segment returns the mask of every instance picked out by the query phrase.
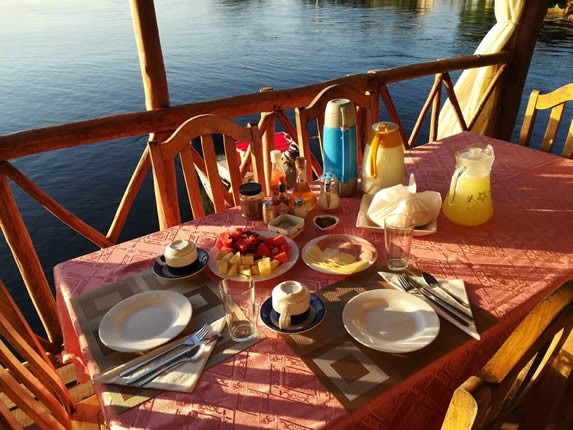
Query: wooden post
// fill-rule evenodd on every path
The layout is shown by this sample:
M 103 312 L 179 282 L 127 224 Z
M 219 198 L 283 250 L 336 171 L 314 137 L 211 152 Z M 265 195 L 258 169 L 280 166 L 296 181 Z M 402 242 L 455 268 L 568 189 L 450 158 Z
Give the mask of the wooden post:
M 497 113 L 492 112 L 492 122 L 486 134 L 505 140 L 510 140 L 515 125 L 523 90 L 535 44 L 545 16 L 547 12 L 547 2 L 535 0 L 526 0 L 522 16 L 518 27 L 512 40 L 508 43 L 508 47 L 513 50 L 513 55 L 500 83 L 500 93 L 498 99 Z
M 55 305 L 55 301 L 32 241 L 20 214 L 3 168 L 3 163 L 0 163 L 0 226 L 13 255 L 32 301 L 50 341 L 59 347 L 62 343 L 62 336 Z
M 153 0 L 130 0 L 132 19 L 138 50 L 141 71 L 145 94 L 147 110 L 152 110 L 169 107 L 170 106 L 168 87 L 161 47 L 159 33 Z M 158 177 L 154 174 L 154 184 L 156 203 L 160 228 L 163 229 L 180 223 L 175 172 L 175 167 L 173 163 L 166 163 L 164 176 Z M 164 141 L 168 135 L 151 133 L 149 140 Z M 170 192 L 169 199 L 161 199 L 160 194 Z M 170 208 L 164 208 L 164 202 L 169 202 Z
M 271 190 L 270 184 L 271 174 L 271 170 L 270 151 L 274 149 L 274 136 L 276 131 L 275 124 L 274 112 L 265 112 L 261 114 L 261 119 L 270 116 L 270 120 L 268 121 L 261 137 L 262 145 L 262 156 L 264 176 L 264 181 L 258 181 L 265 186 L 264 187 L 265 194 L 271 196 Z M 273 88 L 269 87 L 264 87 L 259 90 L 260 93 L 273 91 Z

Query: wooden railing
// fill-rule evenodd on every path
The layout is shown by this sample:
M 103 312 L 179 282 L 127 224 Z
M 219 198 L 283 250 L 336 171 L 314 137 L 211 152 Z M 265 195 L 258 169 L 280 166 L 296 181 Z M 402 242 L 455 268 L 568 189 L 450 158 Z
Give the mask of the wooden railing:
M 462 129 L 466 131 L 476 118 L 463 118 L 455 94 L 450 72 L 478 67 L 497 66 L 499 71 L 479 106 L 483 106 L 502 76 L 511 58 L 511 52 L 506 51 L 488 56 L 468 56 L 417 64 L 354 75 L 293 89 L 277 90 L 266 88 L 257 93 L 138 112 L 116 115 L 0 136 L 0 222 L 3 233 L 17 264 L 22 277 L 51 342 L 58 346 L 62 341 L 53 298 L 45 275 L 29 234 L 20 214 L 8 180 L 11 180 L 65 224 L 103 249 L 117 242 L 137 193 L 150 167 L 149 150 L 145 147 L 107 233 L 103 234 L 80 219 L 49 196 L 13 165 L 10 161 L 16 158 L 126 137 L 168 132 L 173 130 L 185 120 L 198 114 L 211 113 L 233 119 L 253 115 L 260 116 L 259 126 L 264 154 L 272 148 L 277 124 L 292 136 L 296 136 L 296 128 L 288 116 L 294 108 L 308 105 L 316 94 L 329 85 L 343 84 L 361 91 L 370 91 L 380 95 L 381 102 L 391 120 L 398 124 L 408 146 L 414 145 L 425 117 L 430 110 L 431 114 L 429 135 L 431 141 L 436 137 L 441 97 L 443 86 L 456 112 Z M 408 138 L 390 91 L 391 84 L 434 75 L 434 80 L 418 118 Z

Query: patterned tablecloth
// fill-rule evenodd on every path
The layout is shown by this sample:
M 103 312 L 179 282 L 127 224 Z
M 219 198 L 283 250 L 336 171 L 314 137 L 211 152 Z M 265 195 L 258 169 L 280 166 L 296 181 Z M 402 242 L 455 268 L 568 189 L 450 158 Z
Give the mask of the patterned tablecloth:
M 473 144 L 493 144 L 496 157 L 492 173 L 492 190 L 495 212 L 492 219 L 479 227 L 464 227 L 453 224 L 440 213 L 436 234 L 414 238 L 411 264 L 440 278 L 464 278 L 471 303 L 489 314 L 499 322 L 481 332 L 481 341 L 468 338 L 447 353 L 433 360 L 349 413 L 281 336 L 261 326 L 268 338 L 205 371 L 193 393 L 164 392 L 125 412 L 119 413 L 111 405 L 111 395 L 102 384 L 95 384 L 106 418 L 112 428 L 194 429 L 231 428 L 356 428 L 423 429 L 439 428 L 453 390 L 469 375 L 480 368 L 528 311 L 546 295 L 573 276 L 573 203 L 573 161 L 470 133 L 461 134 L 413 149 L 406 154 L 407 174 L 415 172 L 419 191 L 434 190 L 445 196 L 453 170 L 455 151 Z M 66 352 L 92 376 L 99 373 L 71 303 L 72 298 L 148 269 L 166 244 L 175 239 L 191 239 L 206 250 L 212 248 L 217 234 L 235 225 L 264 230 L 262 222 L 246 222 L 235 208 L 206 218 L 152 234 L 59 264 L 55 269 L 58 311 L 63 328 Z M 299 260 L 289 272 L 275 279 L 257 284 L 257 301 L 259 305 L 269 296 L 273 286 L 284 279 L 299 279 L 314 292 L 345 278 L 316 272 Z M 356 228 L 356 219 L 361 197 L 357 196 L 343 200 L 337 213 L 342 222 L 331 232 L 359 235 L 375 245 L 383 262 L 383 233 Z M 294 240 L 300 247 L 321 233 L 309 219 L 303 233 Z M 384 372 L 385 363 L 373 372 Z M 333 361 L 332 369 L 340 368 L 340 364 Z

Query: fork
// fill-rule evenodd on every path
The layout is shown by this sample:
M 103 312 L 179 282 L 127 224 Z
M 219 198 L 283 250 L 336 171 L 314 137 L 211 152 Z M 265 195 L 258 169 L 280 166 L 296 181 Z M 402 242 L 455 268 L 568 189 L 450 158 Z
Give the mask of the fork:
M 184 342 L 177 344 L 159 353 L 152 356 L 141 362 L 122 371 L 119 375 L 121 377 L 130 374 L 144 366 L 150 362 L 180 347 L 185 346 L 192 346 L 202 341 L 209 332 L 210 330 L 210 324 L 206 324 L 202 327 L 191 336 L 187 338 Z
M 185 363 L 195 361 L 201 358 L 205 352 L 205 346 L 213 340 L 217 340 L 223 335 L 219 334 L 215 334 L 210 336 L 189 348 L 182 357 L 180 357 L 166 366 L 158 369 L 143 380 L 138 380 L 135 385 L 139 387 L 142 387 L 166 372 Z
M 470 323 L 467 316 L 456 309 L 451 305 L 439 297 L 426 290 L 423 286 L 418 286 L 411 281 L 405 274 L 397 275 L 398 282 L 403 289 L 407 292 L 418 291 L 425 297 L 441 307 L 443 310 L 448 312 L 448 314 L 454 318 L 460 323 L 468 327 Z

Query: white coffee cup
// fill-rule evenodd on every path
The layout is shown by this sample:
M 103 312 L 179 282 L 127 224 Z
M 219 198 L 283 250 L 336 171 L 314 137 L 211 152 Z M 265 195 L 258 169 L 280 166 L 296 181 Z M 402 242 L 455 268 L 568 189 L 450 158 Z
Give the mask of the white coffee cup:
M 157 262 L 162 266 L 166 265 L 175 268 L 181 268 L 192 264 L 198 259 L 196 244 L 188 240 L 175 240 L 165 247 L 163 254 L 157 257 Z
M 287 329 L 291 324 L 291 317 L 303 314 L 310 308 L 310 293 L 307 287 L 298 281 L 285 281 L 274 287 L 272 294 L 272 307 L 279 315 L 279 329 Z

